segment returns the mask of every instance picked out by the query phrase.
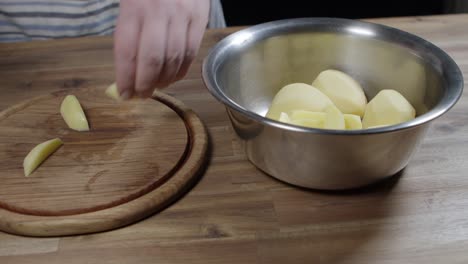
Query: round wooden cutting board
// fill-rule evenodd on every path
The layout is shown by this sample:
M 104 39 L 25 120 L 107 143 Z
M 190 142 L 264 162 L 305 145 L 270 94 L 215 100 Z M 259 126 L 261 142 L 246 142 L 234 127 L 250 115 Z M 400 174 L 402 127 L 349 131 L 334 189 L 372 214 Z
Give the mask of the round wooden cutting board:
M 206 156 L 207 142 L 206 132 L 199 118 L 180 102 L 165 94 L 156 94 L 154 99 L 117 102 L 107 97 L 101 89 L 79 89 L 72 92 L 59 92 L 34 99 L 12 107 L 0 113 L 0 230 L 17 234 L 35 236 L 51 236 L 79 234 L 108 230 L 132 223 L 161 209 L 182 194 L 190 185 L 202 167 Z M 71 93 L 78 98 L 86 114 L 90 127 L 90 132 L 77 132 L 68 128 L 60 113 L 60 105 L 64 97 Z M 58 137 L 65 143 L 28 177 L 24 176 L 22 164 L 24 158 L 33 147 L 40 143 Z

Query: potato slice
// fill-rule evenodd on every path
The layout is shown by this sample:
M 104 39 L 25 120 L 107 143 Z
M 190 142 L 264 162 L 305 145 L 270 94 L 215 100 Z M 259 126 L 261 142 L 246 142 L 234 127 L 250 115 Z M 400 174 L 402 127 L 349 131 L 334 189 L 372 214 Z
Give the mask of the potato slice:
M 78 131 L 89 131 L 89 127 L 87 119 L 85 114 L 77 98 L 73 95 L 67 95 L 62 102 L 60 110 L 62 116 L 69 128 Z
M 105 94 L 109 97 L 115 100 L 120 101 L 123 99 L 120 96 L 118 89 L 116 85 L 116 83 L 112 83 L 105 91 Z
M 360 116 L 349 114 L 344 114 L 345 126 L 347 130 L 357 130 L 362 129 L 362 122 Z
M 112 83 L 105 91 L 105 94 L 112 99 L 113 99 L 117 101 L 123 101 L 125 100 L 121 97 L 117 87 L 116 83 Z M 138 98 L 137 96 L 133 95 L 128 99 L 134 99 Z
M 290 123 L 295 125 L 300 126 L 312 128 L 324 128 L 324 120 L 312 119 L 292 119 Z
M 58 138 L 56 138 L 44 142 L 34 147 L 28 154 L 25 158 L 23 162 L 24 174 L 27 177 L 53 153 L 64 143 Z
M 278 120 L 282 111 L 289 115 L 295 110 L 299 109 L 308 111 L 317 112 L 321 112 L 329 105 L 333 104 L 329 98 L 313 86 L 307 84 L 301 83 L 294 83 L 285 86 L 277 93 L 273 100 L 269 110 L 266 117 L 273 119 Z
M 344 117 L 340 111 L 332 104 L 325 108 L 325 112 L 318 112 L 299 110 L 293 110 L 290 116 L 283 112 L 280 115 L 280 121 L 291 124 L 307 127 L 314 128 L 341 129 L 345 129 Z
M 326 116 L 324 126 L 325 130 L 326 129 L 345 130 L 345 122 L 343 114 L 340 111 L 334 104 L 327 106 L 325 110 Z
M 307 127 L 316 128 L 324 128 L 324 126 L 326 115 L 324 112 L 316 112 L 300 110 L 294 110 L 291 115 L 291 119 L 293 124 Z
M 295 120 L 302 119 L 309 119 L 318 120 L 322 122 L 324 122 L 326 115 L 324 112 L 316 112 L 300 110 L 293 110 L 291 114 L 291 119 Z
M 365 111 L 367 100 L 363 90 L 359 83 L 345 73 L 335 70 L 327 70 L 322 72 L 321 72 L 312 84 L 312 85 L 328 96 L 338 109 L 344 114 L 354 114 L 362 117 Z
M 279 121 L 284 123 L 291 124 L 299 126 L 315 128 L 323 128 L 324 124 L 325 117 L 325 113 L 317 112 L 313 112 L 300 110 L 296 110 L 292 112 L 292 117 L 291 117 L 287 114 L 283 112 L 280 115 Z
M 367 128 L 386 125 L 392 125 L 409 121 L 415 118 L 416 111 L 413 107 L 405 98 L 405 97 L 398 92 L 394 90 L 382 90 L 370 101 L 366 108 L 363 120 L 363 127 Z
M 283 112 L 280 115 L 279 119 L 278 121 L 286 123 L 290 123 L 291 121 L 291 120 L 289 116 L 289 115 Z
M 372 129 L 384 127 L 388 126 L 390 125 L 380 125 L 376 126 L 372 126 L 367 128 L 368 129 Z

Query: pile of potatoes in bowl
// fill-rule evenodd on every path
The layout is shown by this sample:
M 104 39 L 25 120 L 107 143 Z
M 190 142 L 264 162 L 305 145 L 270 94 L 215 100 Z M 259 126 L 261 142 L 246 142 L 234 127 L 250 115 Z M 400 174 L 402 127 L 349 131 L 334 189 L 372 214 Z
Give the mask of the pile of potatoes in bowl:
M 266 117 L 285 123 L 311 128 L 341 130 L 351 130 L 368 129 L 393 125 L 409 121 L 415 118 L 416 112 L 414 108 L 402 94 L 395 90 L 381 90 L 369 103 L 360 84 L 350 76 L 340 71 L 334 70 L 325 70 L 318 75 L 311 85 L 303 83 L 295 83 L 284 86 L 275 96 Z

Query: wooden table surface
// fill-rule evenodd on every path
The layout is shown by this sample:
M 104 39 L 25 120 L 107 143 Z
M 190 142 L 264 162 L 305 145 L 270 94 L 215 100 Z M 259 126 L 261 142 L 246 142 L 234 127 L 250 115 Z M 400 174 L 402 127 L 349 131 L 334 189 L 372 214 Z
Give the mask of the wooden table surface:
M 230 126 L 224 108 L 209 95 L 204 86 L 200 74 L 201 60 L 215 43 L 237 29 L 229 29 L 208 31 L 198 58 L 185 79 L 165 91 L 182 100 L 199 114 L 209 129 L 213 146 L 211 162 L 199 183 L 183 198 L 161 213 L 128 227 L 105 233 L 57 238 L 29 238 L 0 233 L 0 263 L 254 263 L 468 263 L 468 147 L 468 100 L 466 92 L 455 108 L 434 123 L 428 135 L 405 172 L 400 178 L 360 192 L 342 193 L 327 193 L 298 189 L 279 182 L 255 169 L 246 159 Z M 26 99 L 60 89 L 78 89 L 82 87 L 105 87 L 113 81 L 112 39 L 104 37 L 91 37 L 82 39 L 0 45 L 0 110 Z M 448 52 L 460 66 L 466 76 L 468 72 L 468 15 L 418 17 L 383 19 L 372 21 L 400 28 L 428 39 Z

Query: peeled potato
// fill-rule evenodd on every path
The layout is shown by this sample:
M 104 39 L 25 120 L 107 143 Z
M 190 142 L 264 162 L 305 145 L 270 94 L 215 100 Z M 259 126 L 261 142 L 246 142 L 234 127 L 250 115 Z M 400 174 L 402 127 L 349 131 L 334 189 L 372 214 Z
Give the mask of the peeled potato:
M 307 127 L 312 128 L 324 128 L 324 122 L 323 120 L 311 119 L 293 119 L 289 122 L 292 124 L 299 126 Z
M 105 94 L 109 97 L 115 100 L 120 101 L 121 99 L 118 89 L 115 82 L 106 89 Z
M 273 100 L 269 110 L 266 116 L 272 119 L 278 120 L 281 112 L 285 112 L 287 115 L 291 114 L 293 110 L 298 110 L 298 109 L 315 112 L 321 112 L 328 106 L 333 104 L 329 98 L 313 86 L 307 84 L 301 83 L 296 83 L 287 85 L 280 90 L 276 95 Z
M 366 128 L 368 129 L 372 129 L 384 127 L 388 126 L 390 125 L 381 125 L 377 126 L 373 126 Z
M 330 129 L 341 130 L 345 129 L 345 122 L 343 114 L 340 111 L 336 106 L 332 104 L 327 107 L 326 106 L 325 112 L 326 116 L 324 124 L 324 128 L 326 129 Z
M 73 95 L 67 95 L 62 102 L 60 110 L 62 116 L 68 127 L 74 130 L 79 131 L 89 131 L 89 127 L 87 119 L 83 110 L 77 98 Z
M 349 114 L 344 114 L 345 126 L 347 130 L 355 130 L 362 129 L 362 122 L 360 116 Z
M 291 114 L 291 119 L 311 119 L 318 120 L 324 122 L 326 115 L 324 112 L 316 112 L 300 110 L 293 110 Z
M 314 112 L 299 110 L 294 110 L 296 111 L 292 111 L 292 115 L 290 116 L 287 114 L 283 112 L 280 114 L 279 121 L 282 122 L 295 125 L 300 126 L 315 128 L 323 128 L 324 124 L 325 117 L 325 113 L 318 112 Z
M 289 115 L 283 112 L 280 115 L 279 120 L 280 122 L 289 123 L 290 123 L 291 119 L 290 119 Z
M 316 112 L 300 110 L 294 110 L 296 111 L 292 111 L 291 118 L 291 122 L 294 124 L 301 126 L 313 128 L 324 128 L 325 118 L 326 118 L 326 114 L 322 112 Z
M 327 70 L 322 72 L 321 72 L 312 84 L 312 85 L 328 96 L 338 109 L 344 114 L 354 114 L 362 117 L 366 108 L 367 100 L 362 88 L 357 81 L 345 73 L 335 70 Z
M 405 99 L 405 97 L 398 92 L 394 90 L 382 90 L 369 102 L 366 108 L 363 120 L 363 127 L 367 128 L 388 125 L 392 125 L 409 121 L 415 118 L 415 114 L 416 112 L 412 105 Z
M 51 140 L 44 142 L 38 145 L 31 150 L 25 158 L 23 162 L 24 173 L 27 178 L 42 162 L 43 162 L 54 152 L 64 143 L 58 138 L 56 138 Z

